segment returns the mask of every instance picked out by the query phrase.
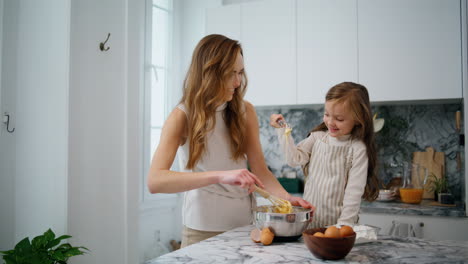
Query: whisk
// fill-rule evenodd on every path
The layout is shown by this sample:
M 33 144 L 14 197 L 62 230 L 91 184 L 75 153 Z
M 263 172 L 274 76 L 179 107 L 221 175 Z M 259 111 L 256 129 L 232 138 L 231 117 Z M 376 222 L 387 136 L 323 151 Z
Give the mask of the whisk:
M 277 122 L 280 126 L 285 128 L 285 135 L 289 136 L 291 134 L 292 130 L 292 129 L 288 123 L 287 123 L 282 119 L 278 120 Z
M 272 203 L 273 207 L 275 213 L 292 213 L 292 206 L 290 202 L 286 200 L 270 194 L 270 193 L 263 189 L 258 187 L 259 186 L 255 186 L 255 192 L 259 193 L 261 196 L 267 199 Z

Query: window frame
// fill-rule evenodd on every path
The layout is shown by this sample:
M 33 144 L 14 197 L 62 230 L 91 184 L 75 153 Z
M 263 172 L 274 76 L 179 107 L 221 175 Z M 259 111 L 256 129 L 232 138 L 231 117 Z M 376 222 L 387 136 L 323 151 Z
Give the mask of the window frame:
M 157 146 L 157 141 L 153 150 L 152 133 L 153 129 L 162 129 L 162 126 L 154 126 L 151 122 L 152 90 L 152 78 L 157 76 L 156 70 L 161 70 L 165 71 L 165 78 L 163 106 L 163 119 L 165 120 L 170 110 L 170 105 L 169 101 L 171 97 L 170 93 L 172 81 L 173 66 L 172 57 L 172 49 L 174 25 L 174 12 L 172 0 L 167 3 L 171 6 L 167 8 L 157 5 L 155 0 L 145 0 L 145 36 L 144 59 L 144 93 L 143 122 L 143 174 L 141 178 L 141 195 L 140 199 L 143 207 L 150 207 L 156 202 L 168 205 L 174 203 L 179 194 L 150 194 L 147 187 L 147 173 L 149 169 L 152 157 Z M 153 64 L 152 58 L 153 22 L 153 18 L 154 8 L 167 12 L 168 18 L 168 43 L 166 43 L 166 60 L 163 66 L 157 64 Z

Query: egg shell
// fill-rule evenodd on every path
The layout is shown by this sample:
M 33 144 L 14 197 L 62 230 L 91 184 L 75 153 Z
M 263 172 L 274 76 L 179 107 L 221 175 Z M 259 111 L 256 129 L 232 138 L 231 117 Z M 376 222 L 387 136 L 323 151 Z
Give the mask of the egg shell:
M 250 236 L 253 242 L 254 241 L 255 243 L 259 243 L 261 240 L 261 231 L 258 229 L 256 228 L 251 231 Z
M 274 237 L 274 233 L 272 231 L 269 227 L 266 227 L 262 229 L 261 234 L 260 240 L 263 245 L 270 245 L 273 241 Z

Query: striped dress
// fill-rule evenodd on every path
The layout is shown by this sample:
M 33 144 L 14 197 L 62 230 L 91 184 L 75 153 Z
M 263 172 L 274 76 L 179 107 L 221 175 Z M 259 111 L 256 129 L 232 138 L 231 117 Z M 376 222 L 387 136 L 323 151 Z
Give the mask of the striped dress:
M 361 199 L 366 184 L 368 160 L 364 143 L 358 140 L 352 140 L 349 135 L 343 136 L 338 138 L 332 137 L 326 132 L 314 132 L 308 137 L 295 146 L 292 137 L 285 135 L 283 128 L 277 129 L 281 147 L 286 158 L 288 165 L 293 166 L 306 166 L 308 172 L 305 180 L 304 199 L 308 201 L 316 207 L 310 228 L 339 224 L 353 225 L 357 222 Z

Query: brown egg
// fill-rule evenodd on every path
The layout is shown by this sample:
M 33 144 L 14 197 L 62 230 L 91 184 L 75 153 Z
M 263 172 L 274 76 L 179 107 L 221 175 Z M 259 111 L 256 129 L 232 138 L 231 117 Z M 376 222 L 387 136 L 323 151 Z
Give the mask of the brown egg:
M 324 237 L 325 235 L 321 232 L 317 232 L 313 234 L 315 235 L 313 236 L 320 237 Z
M 274 236 L 274 234 L 270 228 L 266 227 L 262 229 L 261 234 L 260 240 L 263 245 L 269 245 L 273 242 Z
M 325 231 L 324 235 L 325 237 L 334 238 L 341 238 L 340 231 L 336 226 L 329 226 Z
M 345 225 L 340 228 L 340 233 L 341 237 L 344 237 L 352 235 L 354 232 L 353 228 L 350 226 Z
M 261 231 L 258 229 L 256 228 L 251 231 L 250 236 L 253 242 L 254 241 L 255 243 L 259 243 L 261 238 Z

